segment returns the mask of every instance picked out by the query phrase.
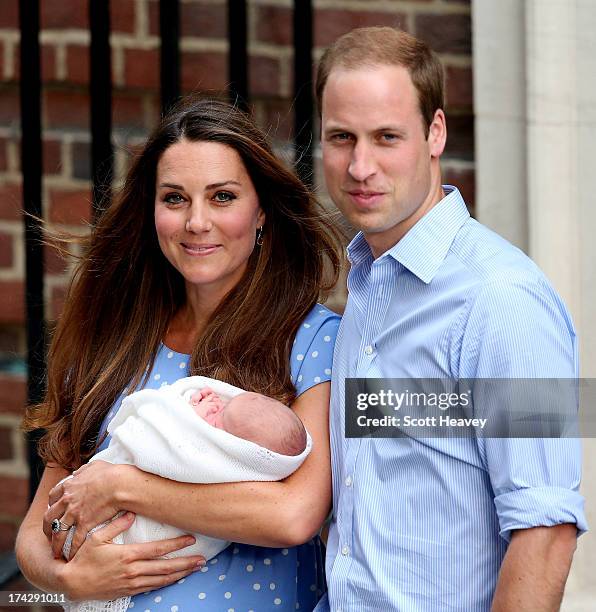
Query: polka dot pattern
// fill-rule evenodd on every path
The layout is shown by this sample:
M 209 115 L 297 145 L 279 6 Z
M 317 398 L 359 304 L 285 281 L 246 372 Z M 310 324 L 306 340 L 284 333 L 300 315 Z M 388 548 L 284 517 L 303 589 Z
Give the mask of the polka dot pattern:
M 152 612 L 185 612 L 189 610 L 222 612 L 241 611 L 256 612 L 264 610 L 313 610 L 324 589 L 323 560 L 320 541 L 317 537 L 313 542 L 298 547 L 281 549 L 257 547 L 241 544 L 232 544 L 201 569 L 167 587 L 135 596 L 131 600 L 129 607 Z M 340 318 L 320 304 L 308 314 L 295 337 L 290 360 L 291 375 L 299 395 L 315 385 L 330 380 L 333 348 Z M 189 356 L 172 350 L 162 345 L 157 355 L 145 387 L 152 388 L 170 384 L 189 374 L 188 368 Z M 110 412 L 110 419 L 117 413 L 121 402 L 121 397 Z M 103 435 L 109 421 L 107 416 L 99 433 Z M 99 449 L 105 448 L 109 442 L 108 436 Z
M 291 365 L 292 375 L 298 394 L 302 393 L 318 383 L 330 381 L 331 375 L 331 367 L 335 340 L 339 326 L 340 318 L 331 311 L 322 307 L 308 315 L 311 320 L 304 323 L 298 334 L 299 341 L 293 347 L 291 359 Z M 309 327 L 304 326 L 308 323 Z

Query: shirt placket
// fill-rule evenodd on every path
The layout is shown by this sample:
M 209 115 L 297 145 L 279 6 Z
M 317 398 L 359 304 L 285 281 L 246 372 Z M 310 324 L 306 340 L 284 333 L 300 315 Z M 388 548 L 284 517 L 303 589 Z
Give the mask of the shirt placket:
M 349 597 L 348 583 L 352 562 L 353 540 L 354 529 L 358 527 L 353 524 L 354 490 L 359 483 L 359 476 L 357 472 L 357 460 L 362 443 L 361 439 L 346 439 L 344 443 L 344 472 L 342 476 L 342 501 L 338 513 L 339 550 L 334 565 L 334 572 L 337 571 L 337 575 L 342 577 L 339 593 L 340 607 L 334 608 L 334 612 L 347 612 L 353 603 Z M 371 267 L 366 296 L 359 296 L 360 304 L 366 304 L 364 313 L 360 313 L 364 324 L 355 366 L 355 372 L 348 372 L 348 376 L 364 378 L 370 375 L 377 357 L 376 339 L 382 328 L 389 304 L 384 289 L 394 271 L 391 262 L 387 257 L 374 262 Z

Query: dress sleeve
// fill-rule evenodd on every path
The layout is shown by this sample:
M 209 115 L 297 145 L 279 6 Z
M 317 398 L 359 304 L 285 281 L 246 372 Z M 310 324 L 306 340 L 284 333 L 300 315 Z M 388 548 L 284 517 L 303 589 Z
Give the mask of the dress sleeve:
M 291 355 L 291 371 L 292 381 L 296 388 L 298 396 L 313 386 L 330 380 L 333 357 L 333 352 L 340 321 L 340 316 L 321 306 L 317 306 L 307 317 L 297 332 Z
M 476 299 L 466 326 L 462 348 L 462 370 L 459 377 L 487 380 L 504 379 L 503 385 L 513 390 L 529 379 L 548 379 L 551 383 L 577 377 L 577 352 L 575 332 L 570 318 L 562 302 L 550 288 L 540 283 L 518 282 L 510 279 L 485 288 Z M 488 473 L 494 494 L 494 501 L 500 525 L 500 535 L 508 541 L 513 530 L 570 523 L 576 524 L 580 534 L 587 529 L 583 498 L 579 492 L 581 469 L 581 446 L 578 438 L 541 438 L 538 429 L 534 437 L 496 437 L 478 438 L 477 442 L 483 464 Z M 492 394 L 486 394 L 484 405 L 477 407 L 490 417 L 507 410 L 510 405 Z M 542 402 L 527 402 L 537 425 L 544 423 L 545 415 L 541 410 Z

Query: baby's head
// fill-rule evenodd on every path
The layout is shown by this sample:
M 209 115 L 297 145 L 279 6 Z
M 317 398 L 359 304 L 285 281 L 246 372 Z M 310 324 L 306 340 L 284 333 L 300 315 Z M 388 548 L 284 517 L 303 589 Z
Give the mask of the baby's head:
M 210 389 L 203 389 L 198 400 L 191 399 L 194 410 L 212 426 L 224 430 L 233 435 L 255 443 L 270 450 L 283 455 L 294 456 L 301 454 L 305 449 L 307 440 L 305 428 L 297 415 L 281 402 L 257 393 L 247 392 L 237 395 L 226 403 L 222 398 Z

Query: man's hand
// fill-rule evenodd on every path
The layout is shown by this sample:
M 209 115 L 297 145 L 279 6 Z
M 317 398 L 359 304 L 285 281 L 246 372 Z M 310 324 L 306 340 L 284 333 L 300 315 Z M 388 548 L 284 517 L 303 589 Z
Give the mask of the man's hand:
M 575 524 L 564 524 L 550 527 L 539 527 L 514 531 L 501 568 L 491 610 L 493 612 L 557 612 L 560 608 L 565 585 L 576 546 L 577 530 Z

